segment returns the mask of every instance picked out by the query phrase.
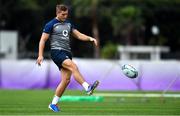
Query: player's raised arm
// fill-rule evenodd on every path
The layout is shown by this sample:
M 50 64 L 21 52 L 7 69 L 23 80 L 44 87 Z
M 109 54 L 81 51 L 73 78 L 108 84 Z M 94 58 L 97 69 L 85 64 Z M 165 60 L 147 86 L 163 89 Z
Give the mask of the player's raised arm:
M 45 33 L 42 33 L 42 34 L 39 44 L 39 51 L 37 60 L 37 64 L 40 65 L 41 65 L 41 64 L 43 60 L 43 55 L 44 51 L 45 43 L 49 37 L 49 34 Z
M 97 47 L 98 45 L 97 40 L 94 38 L 86 35 L 78 31 L 77 29 L 73 29 L 72 34 L 74 37 L 80 40 L 85 41 L 89 41 L 93 42 Z

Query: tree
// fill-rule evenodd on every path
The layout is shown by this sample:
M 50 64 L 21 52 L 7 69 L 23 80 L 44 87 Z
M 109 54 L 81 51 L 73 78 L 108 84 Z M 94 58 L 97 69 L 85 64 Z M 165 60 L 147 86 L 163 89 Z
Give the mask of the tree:
M 132 39 L 132 35 L 133 33 L 138 34 L 139 34 L 141 29 L 143 25 L 143 20 L 141 16 L 141 11 L 138 7 L 132 6 L 125 6 L 123 7 L 114 9 L 114 11 L 112 11 L 113 14 L 111 18 L 111 22 L 114 29 L 114 34 L 116 35 L 121 34 L 125 39 L 125 43 L 129 45 L 133 44 Z M 144 40 L 142 40 L 137 42 L 138 43 L 144 43 L 142 42 Z M 138 40 L 138 35 L 137 38 Z
M 97 7 L 99 6 L 100 2 L 100 0 L 73 0 L 72 3 L 73 6 L 75 11 L 75 15 L 80 18 L 81 17 L 90 17 L 92 21 L 92 34 L 95 39 L 96 37 L 96 41 L 97 40 L 99 45 L 97 46 L 99 47 L 94 47 L 94 56 L 95 58 L 99 58 L 100 56 L 100 46 L 99 48 L 100 42 L 99 36 L 98 23 L 98 13 L 97 15 L 98 10 Z

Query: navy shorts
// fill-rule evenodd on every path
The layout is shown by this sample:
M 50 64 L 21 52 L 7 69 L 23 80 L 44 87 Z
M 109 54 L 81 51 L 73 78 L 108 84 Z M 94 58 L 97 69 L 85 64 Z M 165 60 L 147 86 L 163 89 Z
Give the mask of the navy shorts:
M 62 64 L 64 60 L 69 59 L 73 60 L 72 59 L 72 55 L 71 52 L 66 51 L 64 50 L 52 49 L 51 52 L 51 58 L 58 67 L 60 71 L 61 67 L 62 69 Z

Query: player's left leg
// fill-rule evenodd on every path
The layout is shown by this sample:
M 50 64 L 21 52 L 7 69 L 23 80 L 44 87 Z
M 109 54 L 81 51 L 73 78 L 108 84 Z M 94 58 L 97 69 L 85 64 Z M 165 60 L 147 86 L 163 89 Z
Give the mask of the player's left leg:
M 59 109 L 57 105 L 58 102 L 60 97 L 61 97 L 69 83 L 70 83 L 71 71 L 70 71 L 66 69 L 62 68 L 61 71 L 61 81 L 59 85 L 57 86 L 54 97 L 51 104 L 50 103 L 49 107 L 52 111 L 57 112 L 59 111 Z
M 61 97 L 64 92 L 65 88 L 67 87 L 70 82 L 70 78 L 72 73 L 70 73 L 72 72 L 66 69 L 62 68 L 61 71 L 61 82 L 56 89 L 55 94 L 57 96 Z

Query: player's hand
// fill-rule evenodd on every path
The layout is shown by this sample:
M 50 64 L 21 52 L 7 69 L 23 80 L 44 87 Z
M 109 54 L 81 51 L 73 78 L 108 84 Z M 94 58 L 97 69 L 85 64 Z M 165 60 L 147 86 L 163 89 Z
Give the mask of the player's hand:
M 36 63 L 37 63 L 40 67 L 43 61 L 43 56 L 39 56 L 37 59 Z
M 91 37 L 90 40 L 92 42 L 97 46 L 98 46 L 98 43 L 96 39 Z

